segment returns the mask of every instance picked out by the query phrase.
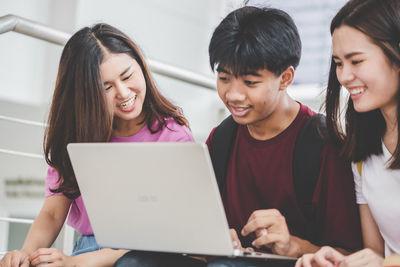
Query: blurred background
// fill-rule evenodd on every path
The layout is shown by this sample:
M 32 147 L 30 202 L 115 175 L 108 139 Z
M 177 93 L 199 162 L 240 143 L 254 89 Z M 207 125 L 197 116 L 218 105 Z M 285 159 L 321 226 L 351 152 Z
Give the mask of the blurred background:
M 148 0 L 144 1 L 136 0 L 0 0 L 0 18 L 10 13 L 70 34 L 85 26 L 100 22 L 106 22 L 120 29 L 131 37 L 141 48 L 146 58 L 192 72 L 214 81 L 216 76 L 210 70 L 208 59 L 208 44 L 213 31 L 218 24 L 230 11 L 244 5 L 244 1 L 234 0 Z M 15 32 L 7 32 L 0 35 L 0 217 L 32 219 L 38 214 L 44 198 L 44 181 L 47 167 L 42 157 L 43 127 L 31 124 L 22 124 L 2 118 L 6 116 L 45 124 L 55 83 L 62 46 L 53 44 Z M 323 93 L 329 68 L 330 54 L 330 42 L 329 24 L 332 17 L 343 4 L 344 0 L 256 0 L 248 1 L 248 5 L 277 7 L 287 11 L 294 19 L 299 29 L 303 45 L 303 55 L 296 73 L 295 81 L 288 93 L 318 112 L 323 99 Z M 158 74 L 154 74 L 159 89 L 176 104 L 182 108 L 189 121 L 196 141 L 204 142 L 210 132 L 228 113 L 219 99 L 215 90 L 181 81 Z M 25 223 L 7 222 L 3 219 L 0 223 L 0 252 L 8 251 L 20 248 L 30 225 Z M 9 151 L 29 153 L 39 156 L 28 157 L 14 154 Z

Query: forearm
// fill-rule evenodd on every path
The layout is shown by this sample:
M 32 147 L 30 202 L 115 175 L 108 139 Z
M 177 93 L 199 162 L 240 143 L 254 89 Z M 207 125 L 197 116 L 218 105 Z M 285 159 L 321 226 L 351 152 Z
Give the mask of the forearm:
M 310 241 L 302 239 L 298 237 L 291 235 L 290 238 L 290 247 L 289 252 L 287 256 L 296 257 L 296 258 L 308 253 L 313 253 L 317 252 L 320 248 L 320 247 L 311 243 Z
M 42 208 L 39 214 L 32 225 L 26 238 L 23 246 L 22 251 L 29 255 L 33 252 L 39 248 L 49 248 L 56 238 L 65 220 L 68 213 L 69 208 L 72 202 L 73 201 L 64 196 L 59 195 L 55 196 L 46 197 Z
M 98 267 L 106 267 L 113 266 L 116 261 L 126 253 L 129 251 L 127 250 L 117 250 L 106 248 L 100 250 L 92 252 L 85 253 L 69 258 L 72 262 L 71 266 L 77 266 Z
M 381 256 L 384 257 L 384 241 L 381 235 L 378 227 L 367 204 L 360 204 L 359 208 L 361 219 L 361 223 L 363 238 L 363 242 L 364 248 L 369 248 L 373 250 Z
M 342 254 L 346 256 L 349 255 L 355 251 L 352 252 L 347 250 L 346 250 L 342 248 L 335 247 L 333 248 Z
M 45 248 L 50 247 L 58 235 L 65 220 L 65 218 L 56 218 L 46 212 L 41 212 L 35 220 L 30 229 L 23 245 L 22 251 L 29 255 L 37 249 L 40 248 Z
M 312 244 L 310 241 L 306 240 L 300 238 L 295 236 L 291 236 L 291 243 L 293 243 L 293 245 L 291 245 L 291 251 L 290 251 L 288 256 L 296 257 L 300 257 L 305 254 L 314 253 L 315 253 L 322 247 Z M 335 248 L 334 249 L 344 255 L 348 255 L 352 253 L 342 248 L 333 247 Z

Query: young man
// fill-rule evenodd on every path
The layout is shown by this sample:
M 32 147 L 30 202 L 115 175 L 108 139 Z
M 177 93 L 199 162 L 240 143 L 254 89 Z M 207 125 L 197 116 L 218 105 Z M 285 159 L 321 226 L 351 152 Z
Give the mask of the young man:
M 239 247 L 271 251 L 276 254 L 296 257 L 317 251 L 320 246 L 327 245 L 333 246 L 345 253 L 361 247 L 360 223 L 355 200 L 352 174 L 349 162 L 345 162 L 339 155 L 338 148 L 331 144 L 324 144 L 319 156 L 320 162 L 315 188 L 311 191 L 313 218 L 310 222 L 300 206 L 294 187 L 294 175 L 292 167 L 296 142 L 299 134 L 306 123 L 315 113 L 304 105 L 294 100 L 287 94 L 286 90 L 293 80 L 301 55 L 301 41 L 296 27 L 289 15 L 280 10 L 269 8 L 244 7 L 231 12 L 214 31 L 209 47 L 210 62 L 212 69 L 217 71 L 218 75 L 217 87 L 219 96 L 230 112 L 234 121 L 239 126 L 233 130 L 235 135 L 229 149 L 229 155 L 222 184 L 221 192 L 234 243 Z M 213 139 L 217 130 L 213 129 L 207 141 L 212 158 L 215 144 Z M 314 238 L 310 241 L 308 229 L 311 223 Z M 214 169 L 220 168 L 214 162 Z

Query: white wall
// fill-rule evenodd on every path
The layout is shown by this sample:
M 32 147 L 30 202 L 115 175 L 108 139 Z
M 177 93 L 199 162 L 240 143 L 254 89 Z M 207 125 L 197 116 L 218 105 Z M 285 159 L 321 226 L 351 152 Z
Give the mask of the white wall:
M 313 83 L 326 84 L 330 65 L 331 49 L 330 22 L 339 9 L 348 0 L 284 0 L 250 0 L 248 5 L 264 6 L 282 9 L 288 13 L 293 19 L 298 29 L 302 42 L 302 55 L 299 66 L 296 71 L 295 84 Z
M 1 60 L 0 69 L 0 79 L 2 83 L 0 87 L 0 99 L 7 100 L 11 102 L 21 103 L 40 106 L 49 101 L 49 97 L 48 93 L 53 86 L 55 81 L 56 65 L 58 61 L 58 55 L 54 57 L 51 53 L 54 49 L 60 54 L 61 48 L 51 44 L 12 32 L 0 35 L 0 56 Z M 45 0 L 25 1 L 2 0 L 0 3 L 0 15 L 13 14 L 28 18 L 35 21 L 45 24 L 49 24 L 54 19 L 53 14 L 54 9 L 51 0 Z M 64 12 L 69 13 L 67 8 Z M 62 2 L 57 0 L 53 2 Z M 52 58 L 51 62 L 48 60 Z

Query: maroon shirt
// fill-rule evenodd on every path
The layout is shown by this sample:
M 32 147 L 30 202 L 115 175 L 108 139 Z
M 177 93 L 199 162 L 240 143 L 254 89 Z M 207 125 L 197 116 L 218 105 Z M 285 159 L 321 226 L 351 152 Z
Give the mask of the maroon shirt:
M 315 113 L 302 104 L 299 113 L 289 127 L 278 135 L 270 139 L 262 141 L 254 139 L 249 133 L 247 127 L 243 125 L 239 125 L 230 160 L 228 164 L 227 177 L 224 190 L 222 195 L 229 226 L 237 231 L 243 247 L 250 247 L 255 236 L 242 237 L 240 233 L 252 212 L 261 209 L 278 209 L 285 216 L 288 227 L 291 234 L 303 238 L 306 234 L 306 221 L 297 202 L 294 190 L 292 169 L 293 155 L 296 139 L 302 127 L 311 116 Z M 321 154 L 321 168 L 313 198 L 313 205 L 316 214 L 317 236 L 323 245 L 343 248 L 347 250 L 355 250 L 361 248 L 361 229 L 357 205 L 355 200 L 354 185 L 350 163 L 345 161 L 338 156 L 338 149 L 332 145 L 328 144 L 323 147 Z M 211 133 L 206 143 L 209 147 L 215 128 Z

